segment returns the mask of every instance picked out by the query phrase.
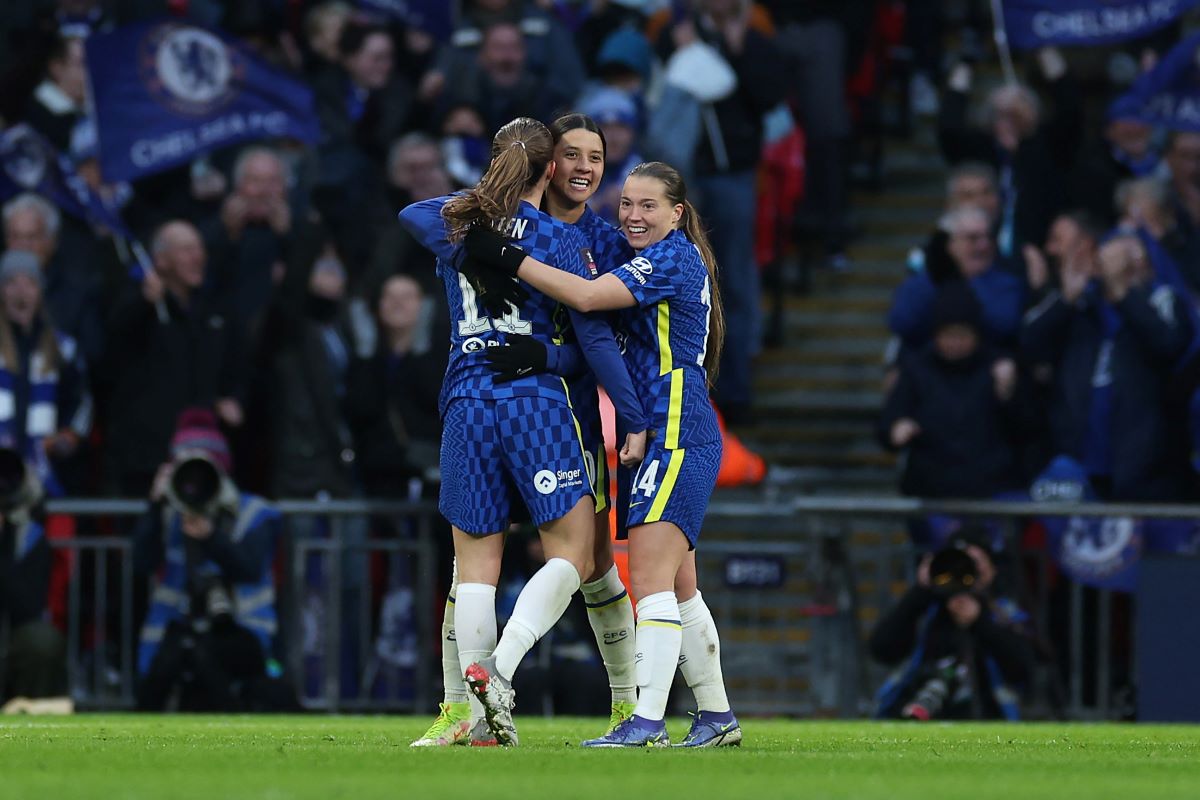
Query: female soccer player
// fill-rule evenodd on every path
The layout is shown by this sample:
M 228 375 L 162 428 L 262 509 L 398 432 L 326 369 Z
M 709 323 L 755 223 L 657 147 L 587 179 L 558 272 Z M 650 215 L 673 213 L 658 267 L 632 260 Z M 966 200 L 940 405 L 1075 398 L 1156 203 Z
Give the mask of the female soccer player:
M 518 742 L 511 718 L 511 677 L 522 657 L 562 614 L 582 578 L 591 574 L 594 504 L 589 471 L 564 380 L 548 374 L 529 374 L 508 382 L 496 381 L 482 354 L 489 348 L 502 346 L 508 336 L 527 335 L 547 345 L 560 340 L 566 327 L 556 314 L 559 305 L 538 292 L 528 293 L 493 317 L 482 312 L 496 306 L 478 294 L 483 283 L 469 279 L 471 268 L 458 249 L 440 254 L 439 266 L 453 315 L 450 358 L 441 398 L 444 427 L 441 463 L 443 477 L 439 508 L 453 526 L 457 579 L 454 614 L 460 664 L 473 691 L 487 698 L 484 708 L 488 725 L 500 745 Z M 504 126 L 493 139 L 493 159 L 478 186 L 445 201 L 436 225 L 445 225 L 454 244 L 474 225 L 494 225 L 556 266 L 586 276 L 586 244 L 577 230 L 536 210 L 554 171 L 552 139 L 544 124 L 523 117 Z M 494 604 L 503 540 L 495 535 L 508 527 L 512 489 L 520 493 L 542 538 L 548 561 L 527 584 L 497 645 Z M 625 367 L 609 335 L 607 345 L 582 323 L 577 331 L 590 366 L 620 397 L 634 397 Z M 632 430 L 645 430 L 645 414 L 637 402 L 620 407 Z M 621 456 L 632 464 L 640 461 L 645 435 L 631 436 Z M 431 225 L 420 209 L 408 208 L 401 214 L 413 226 Z
M 632 588 L 638 597 L 636 640 L 639 696 L 634 715 L 610 734 L 584 744 L 605 747 L 669 744 L 663 720 L 667 698 L 681 647 L 683 617 L 690 618 L 698 647 L 689 646 L 690 653 L 709 652 L 714 658 L 687 658 L 681 668 L 697 695 L 699 710 L 684 746 L 711 746 L 740 743 L 740 728 L 729 708 L 720 673 L 718 640 L 713 620 L 696 588 L 694 548 L 721 459 L 721 438 L 707 392 L 722 343 L 724 326 L 711 247 L 677 170 L 653 161 L 635 168 L 625 184 L 620 207 L 621 226 L 636 256 L 616 270 L 590 281 L 553 269 L 524 254 L 513 243 L 481 229 L 467 232 L 466 251 L 480 261 L 519 277 L 532 286 L 581 311 L 631 309 L 626 351 L 637 385 L 647 391 L 653 404 L 651 427 L 655 435 L 637 472 L 623 486 L 630 496 L 619 508 L 628 531 Z M 689 599 L 680 605 L 677 593 Z
M 608 480 L 595 374 L 579 365 L 575 346 L 548 347 L 532 337 L 509 334 L 503 347 L 491 347 L 482 352 L 499 381 L 512 380 L 521 375 L 550 371 L 568 378 L 573 411 L 579 423 L 597 500 L 592 576 L 580 586 L 593 630 L 609 679 L 612 701 L 609 731 L 632 714 L 637 696 L 634 674 L 633 609 L 614 563 L 608 524 Z M 585 205 L 603 178 L 605 143 L 597 123 L 582 114 L 567 114 L 549 126 L 554 142 L 555 171 L 544 196 L 544 207 L 550 215 L 579 229 L 590 246 L 586 263 L 600 272 L 610 271 L 634 255 L 620 231 L 603 221 Z M 466 742 L 473 728 L 461 671 L 455 623 L 455 579 L 444 610 L 442 631 L 444 698 L 437 718 L 426 733 L 413 742 L 412 746 L 441 746 Z M 415 203 L 402 213 L 401 220 L 420 242 L 448 261 L 454 257 L 440 213 L 449 196 Z M 641 404 L 631 387 L 629 396 L 614 398 L 617 405 Z M 577 327 L 604 326 L 605 320 L 575 320 Z M 473 744 L 481 743 L 477 734 L 470 737 Z M 601 327 L 598 339 L 606 338 Z

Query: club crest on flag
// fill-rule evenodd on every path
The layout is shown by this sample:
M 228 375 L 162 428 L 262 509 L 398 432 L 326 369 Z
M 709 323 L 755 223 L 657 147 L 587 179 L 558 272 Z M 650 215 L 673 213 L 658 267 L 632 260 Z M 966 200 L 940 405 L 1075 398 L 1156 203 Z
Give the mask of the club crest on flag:
M 245 65 L 236 50 L 228 47 L 218 36 L 199 28 L 168 22 L 158 26 L 142 41 L 139 54 L 139 66 L 143 81 L 153 98 L 177 113 L 195 116 L 210 114 L 228 104 L 237 96 L 237 90 Z

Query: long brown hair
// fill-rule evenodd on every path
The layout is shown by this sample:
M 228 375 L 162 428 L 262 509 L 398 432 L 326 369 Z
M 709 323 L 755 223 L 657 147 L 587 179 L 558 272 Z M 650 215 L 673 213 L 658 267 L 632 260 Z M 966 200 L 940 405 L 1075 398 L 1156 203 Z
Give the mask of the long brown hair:
M 41 373 L 25 376 L 30 380 L 55 372 L 62 361 L 62 356 L 54 329 L 43 305 L 36 314 L 42 325 L 42 330 L 37 343 L 35 354 L 41 354 Z M 14 330 L 15 324 L 10 321 L 0 308 L 0 361 L 12 374 L 21 374 L 22 365 L 18 352 Z M 35 365 L 31 360 L 31 373 Z
M 662 162 L 646 162 L 636 166 L 630 173 L 629 177 L 637 176 L 653 178 L 663 183 L 665 196 L 672 205 L 683 204 L 684 211 L 677 227 L 683 230 L 688 239 L 697 247 L 709 277 L 711 304 L 709 319 L 709 337 L 704 366 L 707 372 L 710 385 L 716 380 L 726 329 L 725 320 L 719 285 L 719 270 L 715 255 L 702 221 L 694 206 L 687 200 L 685 183 L 681 174 L 671 166 Z
M 491 152 L 492 159 L 486 171 L 476 186 L 443 205 L 442 214 L 449 226 L 449 241 L 457 242 L 464 236 L 470 225 L 480 220 L 492 220 L 510 217 L 516 213 L 521 196 L 538 183 L 553 157 L 553 142 L 551 134 L 544 124 L 531 118 L 523 117 L 513 120 L 502 127 L 493 138 Z

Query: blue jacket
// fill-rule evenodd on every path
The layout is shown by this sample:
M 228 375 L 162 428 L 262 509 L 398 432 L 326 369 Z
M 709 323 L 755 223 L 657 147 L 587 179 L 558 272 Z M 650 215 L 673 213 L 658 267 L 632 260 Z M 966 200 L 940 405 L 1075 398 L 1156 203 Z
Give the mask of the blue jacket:
M 980 303 L 984 333 L 989 344 L 1001 347 L 1014 344 L 1018 335 L 1024 303 L 1024 284 L 1019 277 L 994 266 L 969 281 Z M 933 303 L 938 287 L 924 272 L 909 276 L 896 290 L 888 319 L 889 327 L 908 348 L 918 349 L 933 338 L 932 315 Z
M 1170 431 L 1167 420 L 1167 387 L 1172 373 L 1193 339 L 1193 326 L 1180 294 L 1169 286 L 1133 288 L 1115 308 L 1121 322 L 1113 340 L 1110 364 L 1112 379 L 1111 421 L 1112 500 L 1173 502 L 1182 499 L 1185 488 L 1187 441 L 1177 432 Z M 1028 363 L 1052 367 L 1048 413 L 1053 452 L 1083 460 L 1093 392 L 1093 377 L 1105 335 L 1101 300 L 1097 286 L 1092 286 L 1075 305 L 1068 305 L 1056 291 L 1028 312 L 1021 333 L 1021 355 Z

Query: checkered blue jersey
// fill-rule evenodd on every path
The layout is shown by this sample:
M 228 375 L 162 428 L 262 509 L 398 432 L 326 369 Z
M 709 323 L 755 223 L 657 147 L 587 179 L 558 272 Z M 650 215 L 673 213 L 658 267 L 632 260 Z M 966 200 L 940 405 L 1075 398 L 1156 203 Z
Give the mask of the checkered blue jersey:
M 478 303 L 474 290 L 454 267 L 454 261 L 462 256 L 461 246 L 435 248 L 438 259 L 437 272 L 443 283 L 451 313 L 451 350 L 440 400 L 443 413 L 449 402 L 457 397 L 497 400 L 536 395 L 569 403 L 563 378 L 547 373 L 532 375 L 509 382 L 494 383 L 492 373 L 482 356 L 484 348 L 503 345 L 507 333 L 530 336 L 546 345 L 561 343 L 570 323 L 567 310 L 556 301 L 525 285 L 529 297 L 516 312 L 512 311 L 498 319 L 491 319 Z M 514 240 L 533 258 L 582 277 L 592 277 L 585 263 L 588 246 L 582 235 L 575 227 L 541 212 L 523 200 L 513 218 L 496 222 L 496 228 Z M 416 205 L 439 213 L 411 214 L 412 205 L 401 214 L 408 227 L 429 227 L 418 240 L 444 239 L 444 221 L 439 212 L 448 198 L 436 198 Z
M 575 225 L 583 234 L 590 248 L 592 258 L 587 262 L 592 278 L 609 273 L 633 257 L 634 252 L 621 232 L 585 205 L 584 213 Z M 569 383 L 571 398 L 586 438 L 591 438 L 588 432 L 600 430 L 596 375 L 589 370 L 583 372 Z M 591 315 L 601 318 L 610 326 L 618 343 L 624 338 L 622 313 L 612 312 L 607 314 L 595 314 Z
M 667 449 L 687 448 L 721 440 L 716 418 L 708 396 L 707 375 L 703 366 L 708 345 L 712 292 L 708 273 L 696 246 L 678 229 L 659 242 L 648 247 L 613 271 L 637 300 L 638 310 L 627 314 L 625 358 L 634 383 L 651 413 L 651 427 Z

